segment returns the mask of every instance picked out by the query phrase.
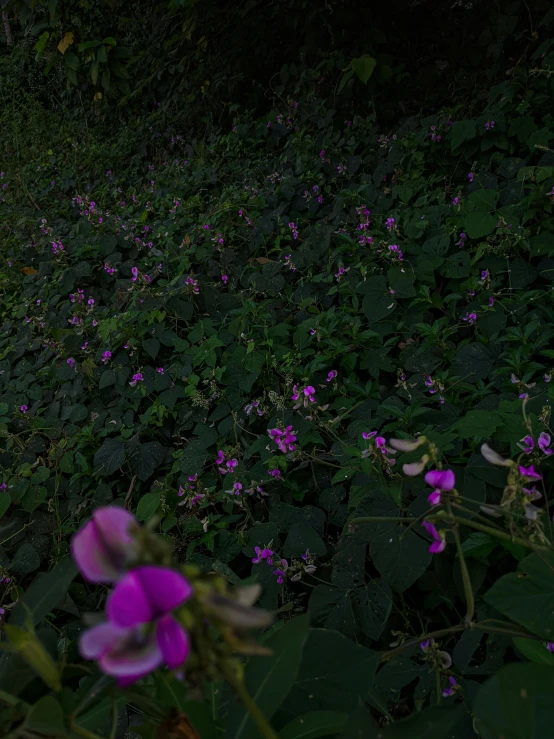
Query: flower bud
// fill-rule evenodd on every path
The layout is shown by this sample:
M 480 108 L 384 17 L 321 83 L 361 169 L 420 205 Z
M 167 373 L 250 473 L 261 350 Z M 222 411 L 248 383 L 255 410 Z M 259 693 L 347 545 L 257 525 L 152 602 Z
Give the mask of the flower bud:
M 481 447 L 481 453 L 485 460 L 491 464 L 499 466 L 510 467 L 515 463 L 512 460 L 504 458 L 491 448 L 485 443 Z
M 422 436 L 415 440 L 395 439 L 390 439 L 388 443 L 394 449 L 398 451 L 407 453 L 413 451 L 421 446 L 427 442 L 426 437 Z
M 429 455 L 424 455 L 419 461 L 411 463 L 404 464 L 402 469 L 405 475 L 410 476 L 417 476 L 423 472 L 429 460 Z

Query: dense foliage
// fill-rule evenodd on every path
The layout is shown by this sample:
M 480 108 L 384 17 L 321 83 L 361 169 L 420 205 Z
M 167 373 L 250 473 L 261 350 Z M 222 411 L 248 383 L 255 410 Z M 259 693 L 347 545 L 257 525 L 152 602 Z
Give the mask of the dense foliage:
M 524 4 L 514 3 L 485 28 L 480 63 L 491 60 L 488 76 L 470 99 L 466 86 L 415 115 L 380 113 L 377 101 L 402 97 L 404 61 L 332 49 L 326 62 L 282 66 L 275 95 L 228 107 L 229 125 L 213 126 L 217 95 L 187 100 L 206 114 L 200 125 L 179 109 L 179 76 L 160 89 L 151 81 L 117 89 L 140 106 L 134 111 L 98 97 L 98 80 L 73 80 L 61 97 L 28 86 L 29 50 L 25 39 L 0 58 L 2 109 L 0 116 L 0 313 L 0 615 L 9 625 L 0 664 L 0 727 L 5 736 L 226 736 L 238 739 L 261 736 L 218 676 L 158 671 L 122 692 L 77 652 L 83 613 L 102 609 L 106 590 L 79 579 L 69 554 L 69 540 L 98 507 L 114 504 L 132 510 L 176 562 L 233 586 L 260 583 L 259 606 L 274 613 L 276 624 L 260 638 L 274 655 L 252 657 L 245 667 L 246 684 L 279 737 L 427 737 L 541 739 L 551 732 L 554 649 L 554 556 L 549 498 L 552 477 L 551 418 L 554 368 L 554 152 L 553 88 L 554 14 L 529 18 Z M 160 6 L 149 13 L 186 13 L 187 7 Z M 128 43 L 141 43 L 136 28 Z

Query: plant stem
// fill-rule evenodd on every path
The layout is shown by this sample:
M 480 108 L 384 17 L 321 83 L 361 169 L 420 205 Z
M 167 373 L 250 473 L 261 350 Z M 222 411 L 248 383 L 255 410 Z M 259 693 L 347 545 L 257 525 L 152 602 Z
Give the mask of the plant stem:
M 370 516 L 368 517 L 362 517 L 353 519 L 347 522 L 350 525 L 359 524 L 382 521 L 389 522 L 403 522 L 408 523 L 412 522 L 416 522 L 420 519 L 416 517 L 396 517 L 392 516 L 390 517 L 376 516 L 374 517 Z
M 222 668 L 226 678 L 237 694 L 254 722 L 265 739 L 279 739 L 278 737 L 253 699 L 246 688 L 243 681 L 238 677 L 231 666 L 226 663 L 222 663 Z
M 436 704 L 439 705 L 441 704 L 441 676 L 440 672 L 437 668 L 435 672 L 436 678 L 436 687 L 437 697 Z
M 472 622 L 475 610 L 475 603 L 470 576 L 462 549 L 457 524 L 453 528 L 453 529 L 460 565 L 461 574 L 466 604 L 466 615 L 464 621 L 468 624 Z M 447 506 L 449 515 L 452 515 L 451 503 L 448 501 Z
M 520 537 L 513 536 L 507 532 L 500 531 L 491 527 L 480 524 L 472 520 L 465 519 L 454 516 L 454 521 L 460 524 L 491 535 L 497 538 L 517 544 L 533 550 L 547 551 L 551 551 L 551 547 L 546 547 L 539 545 L 532 544 Z

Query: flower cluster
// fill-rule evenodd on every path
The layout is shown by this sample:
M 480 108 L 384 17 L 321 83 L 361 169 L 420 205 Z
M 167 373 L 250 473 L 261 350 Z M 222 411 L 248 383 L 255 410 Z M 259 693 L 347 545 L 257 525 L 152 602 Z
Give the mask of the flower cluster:
M 294 451 L 297 438 L 291 424 L 283 430 L 279 428 L 273 428 L 268 431 L 270 437 L 276 444 L 281 452 L 285 453 Z
M 297 401 L 293 409 L 297 409 L 302 406 L 307 407 L 311 403 L 316 403 L 315 392 L 315 388 L 311 384 L 299 389 L 296 383 L 293 387 L 293 392 L 290 398 L 294 401 Z
M 238 465 L 237 459 L 233 458 L 227 458 L 223 450 L 219 450 L 215 461 L 218 467 L 219 472 L 224 475 L 230 473 L 234 471 Z

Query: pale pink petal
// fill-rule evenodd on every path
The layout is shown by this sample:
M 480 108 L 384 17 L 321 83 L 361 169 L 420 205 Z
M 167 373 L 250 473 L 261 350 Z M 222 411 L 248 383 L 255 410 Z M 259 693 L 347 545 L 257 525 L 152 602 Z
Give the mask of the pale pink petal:
M 408 476 L 416 476 L 420 474 L 425 468 L 426 464 L 426 460 L 421 460 L 416 462 L 404 464 L 402 467 L 404 474 Z
M 435 490 L 430 493 L 428 497 L 428 501 L 430 505 L 436 505 L 440 504 L 441 500 L 441 491 L 439 490 Z
M 191 596 L 193 590 L 191 585 L 181 574 L 174 570 L 166 568 L 153 566 L 142 566 L 133 571 L 140 583 L 155 614 L 162 615 L 176 608 Z
M 93 518 L 98 528 L 103 543 L 110 549 L 114 549 L 120 551 L 125 548 L 132 547 L 134 550 L 134 540 L 130 532 L 131 527 L 138 525 L 136 519 L 133 514 L 121 507 L 117 506 L 106 506 L 97 509 L 93 514 Z
M 71 552 L 79 570 L 84 577 L 91 582 L 100 583 L 109 583 L 114 582 L 120 577 L 120 571 L 102 545 L 97 530 L 95 522 L 91 520 L 74 536 L 71 542 Z
M 445 550 L 446 544 L 446 540 L 442 539 L 438 541 L 434 541 L 430 546 L 428 551 L 431 553 L 436 554 L 440 553 Z
M 114 648 L 127 638 L 128 630 L 120 628 L 108 621 L 99 624 L 87 630 L 81 637 L 79 643 L 79 651 L 81 656 L 85 659 L 99 659 L 108 651 Z
M 481 445 L 481 454 L 489 463 L 500 466 L 510 466 L 515 463 L 511 460 L 504 458 L 486 444 Z
M 99 665 L 104 673 L 121 678 L 133 678 L 133 682 L 138 679 L 161 666 L 165 660 L 152 633 L 148 638 L 131 637 L 117 649 L 106 653 L 99 661 Z
M 156 637 L 159 648 L 167 665 L 173 670 L 184 663 L 189 653 L 190 645 L 188 634 L 183 628 L 172 616 L 168 614 L 159 619 L 156 629 Z
M 389 439 L 389 445 L 398 451 L 405 452 L 409 452 L 413 451 L 423 444 L 425 443 L 425 438 L 421 438 L 417 440 Z
M 151 621 L 155 617 L 155 612 L 144 590 L 136 570 L 127 574 L 116 586 L 107 599 L 106 612 L 109 620 L 121 627 L 131 627 Z

